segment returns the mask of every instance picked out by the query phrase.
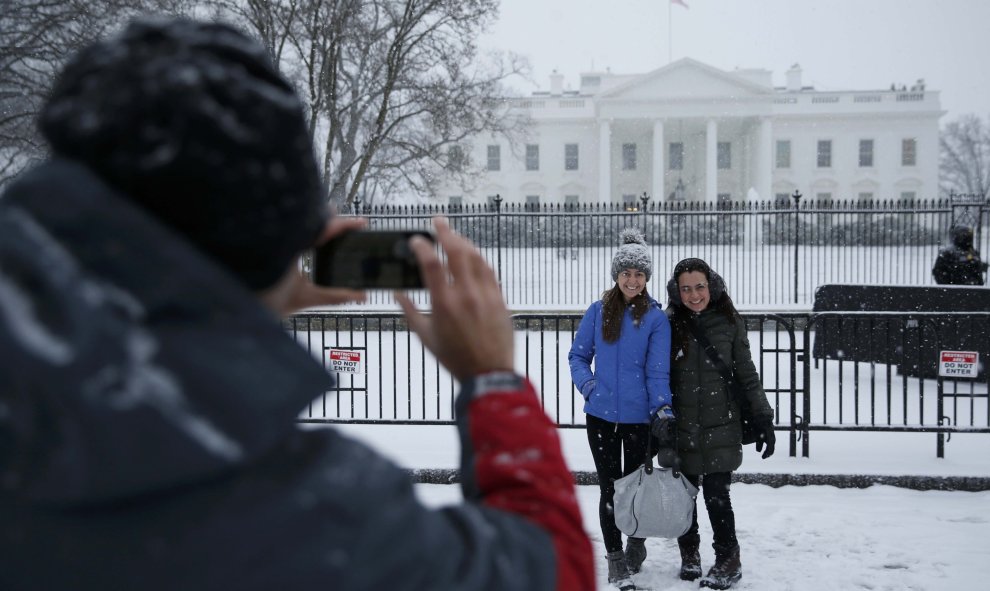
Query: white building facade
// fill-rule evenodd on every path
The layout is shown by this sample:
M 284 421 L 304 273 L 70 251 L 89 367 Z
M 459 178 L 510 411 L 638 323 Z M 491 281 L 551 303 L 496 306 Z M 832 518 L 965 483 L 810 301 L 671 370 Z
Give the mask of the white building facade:
M 938 197 L 939 93 L 925 89 L 923 83 L 874 91 L 819 91 L 801 85 L 801 69 L 796 65 L 787 72 L 787 86 L 774 88 L 768 70 L 739 70 L 727 72 L 687 58 L 643 75 L 582 74 L 579 91 L 562 90 L 563 76 L 552 74 L 550 91 L 512 100 L 510 108 L 529 117 L 532 125 L 524 144 L 511 145 L 503 138 L 478 136 L 470 150 L 485 172 L 469 192 L 449 185 L 438 198 L 453 204 L 481 204 L 499 195 L 504 201 L 544 204 L 623 203 L 634 208 L 644 196 L 654 201 L 715 202 L 786 198 L 796 190 L 813 199 L 917 199 Z

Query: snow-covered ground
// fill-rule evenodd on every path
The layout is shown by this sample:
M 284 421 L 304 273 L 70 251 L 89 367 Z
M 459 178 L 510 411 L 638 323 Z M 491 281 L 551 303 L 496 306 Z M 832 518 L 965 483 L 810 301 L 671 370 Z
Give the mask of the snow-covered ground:
M 875 591 L 985 589 L 990 578 L 990 492 L 916 491 L 887 486 L 873 486 L 863 489 L 841 489 L 830 486 L 770 486 L 736 483 L 732 490 L 744 575 L 737 588 L 756 590 L 866 590 Z M 763 461 L 748 446 L 741 472 L 963 476 L 990 477 L 990 436 L 978 434 L 953 435 L 942 460 L 935 457 L 935 435 L 906 433 L 813 433 L 811 458 L 790 458 L 782 440 L 775 456 Z M 459 450 L 454 427 L 345 425 L 333 427 L 362 440 L 407 468 L 457 468 Z M 694 589 L 698 584 L 677 580 L 679 557 L 674 540 L 652 539 L 647 542 L 649 555 L 637 582 L 649 589 Z M 587 531 L 594 541 L 599 588 L 607 590 L 605 553 L 597 520 L 598 490 L 594 485 L 577 487 Z M 564 428 L 560 432 L 565 455 L 572 470 L 594 470 L 584 431 Z M 459 501 L 459 486 L 419 484 L 416 491 L 427 505 L 436 506 Z M 711 529 L 703 508 L 699 514 L 702 536 L 702 559 L 705 570 L 712 564 Z

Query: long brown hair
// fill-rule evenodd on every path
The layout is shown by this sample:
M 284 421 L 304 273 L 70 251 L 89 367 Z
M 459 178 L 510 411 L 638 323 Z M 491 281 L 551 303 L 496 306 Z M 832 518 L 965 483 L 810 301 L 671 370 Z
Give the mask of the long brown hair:
M 616 342 L 619 338 L 622 326 L 622 320 L 627 306 L 620 288 L 617 284 L 602 294 L 602 314 L 603 318 L 602 329 L 602 335 L 605 342 L 610 343 Z M 632 307 L 632 312 L 634 325 L 638 327 L 641 320 L 650 307 L 650 298 L 645 287 L 642 292 L 633 298 L 628 305 Z

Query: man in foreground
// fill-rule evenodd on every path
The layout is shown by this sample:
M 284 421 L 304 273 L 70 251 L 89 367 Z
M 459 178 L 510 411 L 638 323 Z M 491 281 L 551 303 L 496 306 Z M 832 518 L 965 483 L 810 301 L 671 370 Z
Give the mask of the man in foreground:
M 116 38 L 97 43 L 73 58 L 62 73 L 39 121 L 55 155 L 17 180 L 0 200 L 0 570 L 0 589 L 19 589 L 409 589 L 591 589 L 595 585 L 591 552 L 554 426 L 541 409 L 530 382 L 514 373 L 512 326 L 493 273 L 475 247 L 439 220 L 434 223 L 447 264 L 422 240 L 412 243 L 433 302 L 433 315 L 425 316 L 399 295 L 412 330 L 463 385 L 457 404 L 465 503 L 435 511 L 418 503 L 406 471 L 332 429 L 300 430 L 295 419 L 311 399 L 334 387 L 327 372 L 283 332 L 278 318 L 307 306 L 340 303 L 364 297 L 360 292 L 317 288 L 296 271 L 299 253 L 362 223 L 328 216 L 300 102 L 257 43 L 228 26 L 183 20 L 135 22 Z

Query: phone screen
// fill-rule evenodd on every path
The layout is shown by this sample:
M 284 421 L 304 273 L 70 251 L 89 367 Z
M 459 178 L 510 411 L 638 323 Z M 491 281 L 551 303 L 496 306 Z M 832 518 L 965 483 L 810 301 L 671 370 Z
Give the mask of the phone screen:
M 360 289 L 415 289 L 424 287 L 418 264 L 409 246 L 409 239 L 415 235 L 420 235 L 435 243 L 434 237 L 428 231 L 398 230 L 358 230 L 339 236 L 315 249 L 312 264 L 312 276 L 314 283 L 324 286 Z

